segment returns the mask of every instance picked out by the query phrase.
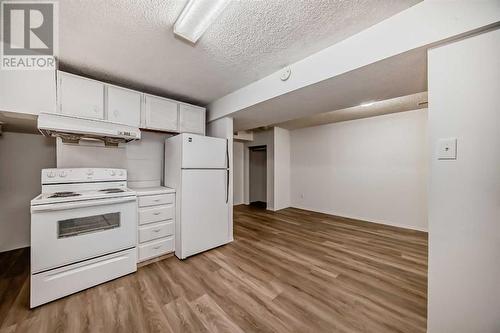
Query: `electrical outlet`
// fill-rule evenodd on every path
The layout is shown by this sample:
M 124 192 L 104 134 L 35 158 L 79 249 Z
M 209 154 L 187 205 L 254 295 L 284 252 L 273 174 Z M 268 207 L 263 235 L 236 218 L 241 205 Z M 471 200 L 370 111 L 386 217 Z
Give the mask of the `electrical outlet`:
M 455 160 L 457 157 L 457 139 L 455 138 L 444 138 L 438 140 L 438 147 L 437 156 L 439 160 Z

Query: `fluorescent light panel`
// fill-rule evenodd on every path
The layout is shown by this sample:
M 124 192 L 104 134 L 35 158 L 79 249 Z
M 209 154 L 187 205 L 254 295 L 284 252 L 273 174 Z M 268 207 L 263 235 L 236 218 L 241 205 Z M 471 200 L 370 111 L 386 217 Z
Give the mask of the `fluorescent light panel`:
M 179 36 L 193 43 L 195 43 L 226 7 L 229 4 L 230 0 L 189 0 L 174 25 L 174 33 Z

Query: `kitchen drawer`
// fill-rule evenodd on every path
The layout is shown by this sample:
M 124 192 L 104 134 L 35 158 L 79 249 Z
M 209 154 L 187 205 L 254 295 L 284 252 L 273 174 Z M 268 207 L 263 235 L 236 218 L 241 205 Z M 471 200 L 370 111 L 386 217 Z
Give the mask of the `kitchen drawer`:
M 173 219 L 175 215 L 175 210 L 173 204 L 168 204 L 170 205 L 154 206 L 155 207 L 141 208 L 139 210 L 139 225 L 140 225 L 167 220 Z
M 173 252 L 174 248 L 174 240 L 172 236 L 167 238 L 153 241 L 143 244 L 138 245 L 138 261 L 143 261 L 149 259 L 171 252 Z
M 148 196 L 141 196 L 138 198 L 139 202 L 139 207 L 144 207 L 157 205 L 161 205 L 170 204 L 174 203 L 175 198 L 175 194 L 171 193 L 172 194 L 164 194 Z
M 174 231 L 174 221 L 168 222 L 162 222 L 143 226 L 139 228 L 139 242 L 141 243 L 145 242 L 164 237 L 173 235 Z
M 126 250 L 111 254 L 98 257 L 73 264 L 31 275 L 30 307 L 32 308 L 65 296 L 105 282 L 136 271 L 137 256 L 136 249 L 132 249 Z

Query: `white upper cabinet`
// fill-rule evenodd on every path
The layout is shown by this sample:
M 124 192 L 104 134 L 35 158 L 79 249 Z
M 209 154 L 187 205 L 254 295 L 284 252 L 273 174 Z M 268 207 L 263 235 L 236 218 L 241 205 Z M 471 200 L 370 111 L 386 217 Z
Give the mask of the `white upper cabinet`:
M 45 112 L 56 113 L 56 70 L 0 70 L 0 111 L 37 115 L 41 112 Z
M 178 103 L 174 101 L 150 95 L 145 95 L 144 114 L 144 121 L 143 128 L 172 132 L 179 132 L 178 109 Z
M 139 92 L 71 74 L 57 71 L 57 112 L 68 115 L 86 118 L 98 119 L 114 123 L 160 131 L 179 133 L 185 132 L 205 135 L 205 108 L 187 104 L 164 98 Z
M 185 132 L 205 135 L 205 108 L 198 107 L 184 104 L 180 104 L 180 131 L 181 133 Z
M 141 97 L 141 93 L 123 88 L 107 85 L 106 87 L 107 91 L 106 106 L 107 120 L 111 122 L 123 124 L 136 127 L 140 127 Z
M 104 119 L 104 84 L 100 82 L 61 72 L 58 72 L 58 96 L 59 112 L 64 114 L 86 118 Z

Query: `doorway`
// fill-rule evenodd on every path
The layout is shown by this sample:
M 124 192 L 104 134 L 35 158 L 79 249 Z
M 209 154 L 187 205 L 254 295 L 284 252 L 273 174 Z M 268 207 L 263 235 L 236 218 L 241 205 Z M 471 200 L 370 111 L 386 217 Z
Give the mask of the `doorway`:
M 267 206 L 267 146 L 261 146 L 249 147 L 249 199 L 250 205 L 265 209 Z

